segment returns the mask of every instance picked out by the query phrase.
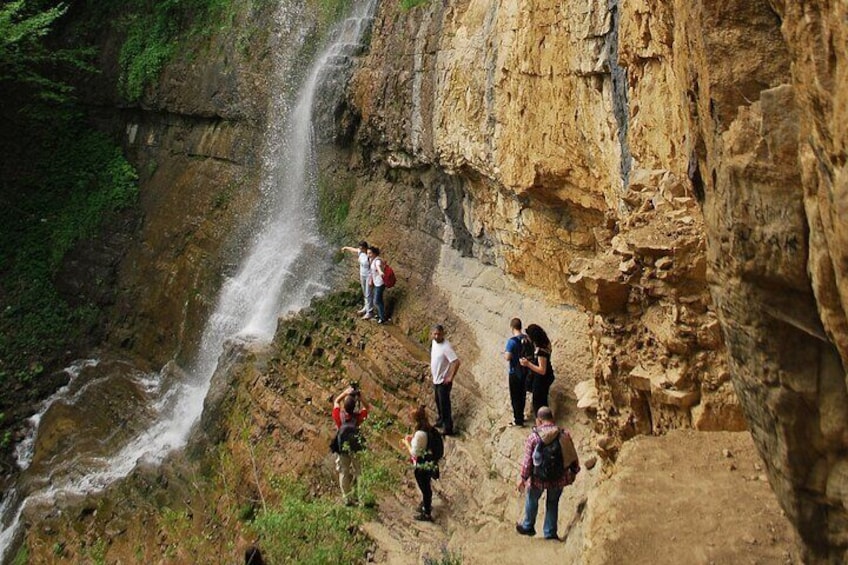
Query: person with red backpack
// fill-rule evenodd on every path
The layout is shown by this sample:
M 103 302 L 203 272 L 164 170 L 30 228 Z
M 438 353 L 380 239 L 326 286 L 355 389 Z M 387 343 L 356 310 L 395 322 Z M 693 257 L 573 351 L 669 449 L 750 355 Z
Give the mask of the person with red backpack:
M 370 407 L 358 387 L 357 383 L 353 383 L 335 398 L 332 415 L 337 432 L 330 446 L 332 452 L 336 454 L 336 469 L 339 475 L 339 480 L 343 501 L 347 505 L 352 505 L 356 503 L 353 487 L 359 472 L 357 453 L 364 449 L 364 441 L 360 434 L 359 427 L 367 417 Z M 357 404 L 361 404 L 361 410 L 357 410 Z
M 516 525 L 516 531 L 522 535 L 532 536 L 536 534 L 535 525 L 541 495 L 546 492 L 546 510 L 543 532 L 545 539 L 557 540 L 558 503 L 564 487 L 573 483 L 580 468 L 578 457 L 570 434 L 556 425 L 552 411 L 549 407 L 543 406 L 538 411 L 536 417 L 536 425 L 526 441 L 520 474 L 517 484 L 518 492 L 526 492 L 524 520 Z
M 368 250 L 368 256 L 370 260 L 371 278 L 370 280 L 373 287 L 373 296 L 374 304 L 377 308 L 377 320 L 379 324 L 384 324 L 388 321 L 385 314 L 384 300 L 383 295 L 386 287 L 386 283 L 384 279 L 385 272 L 384 263 L 380 255 L 380 249 L 375 246 L 370 246 Z

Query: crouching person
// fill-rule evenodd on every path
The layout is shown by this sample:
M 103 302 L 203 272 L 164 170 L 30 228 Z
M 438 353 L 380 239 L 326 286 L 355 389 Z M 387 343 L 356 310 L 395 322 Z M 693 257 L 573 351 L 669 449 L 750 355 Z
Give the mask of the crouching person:
M 543 530 L 545 539 L 557 540 L 558 503 L 564 487 L 573 483 L 580 468 L 577 454 L 572 440 L 568 432 L 557 427 L 551 409 L 545 405 L 537 411 L 536 424 L 525 443 L 524 455 L 517 485 L 519 492 L 526 491 L 524 520 L 516 525 L 517 532 L 522 535 L 534 536 L 539 503 L 542 494 L 546 493 L 546 512 Z
M 359 427 L 367 417 L 370 408 L 364 396 L 354 383 L 335 398 L 332 416 L 337 432 L 331 444 L 331 451 L 336 454 L 336 469 L 339 475 L 339 480 L 343 501 L 347 505 L 354 505 L 356 501 L 354 490 L 355 482 L 359 472 L 359 463 L 357 459 L 357 453 L 365 448 Z

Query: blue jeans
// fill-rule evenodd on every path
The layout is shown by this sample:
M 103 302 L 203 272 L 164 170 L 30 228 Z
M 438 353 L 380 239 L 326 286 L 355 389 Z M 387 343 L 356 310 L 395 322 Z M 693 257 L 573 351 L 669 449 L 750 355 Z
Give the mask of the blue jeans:
M 546 538 L 551 538 L 557 536 L 558 506 L 559 500 L 562 493 L 562 487 L 548 489 L 532 488 L 527 489 L 525 504 L 525 518 L 522 526 L 526 529 L 535 530 L 535 524 L 538 512 L 539 500 L 543 492 L 547 489 L 546 505 L 545 503 L 546 512 L 543 529 L 543 533 Z
M 373 286 L 374 296 L 374 304 L 376 305 L 378 314 L 378 319 L 382 321 L 386 321 L 385 315 L 385 311 L 383 298 L 383 294 L 385 287 L 384 285 L 382 286 Z

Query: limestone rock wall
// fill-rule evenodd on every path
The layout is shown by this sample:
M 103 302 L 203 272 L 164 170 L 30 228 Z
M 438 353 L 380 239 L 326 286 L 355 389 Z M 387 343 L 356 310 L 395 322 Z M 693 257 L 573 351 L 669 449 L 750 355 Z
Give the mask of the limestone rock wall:
M 383 3 L 375 23 L 371 51 L 350 87 L 347 112 L 360 123 L 355 140 L 366 157 L 353 167 L 387 167 L 387 177 L 408 179 L 395 187 L 398 197 L 435 171 L 456 180 L 426 195 L 444 210 L 449 229 L 433 235 L 545 292 L 551 301 L 578 302 L 593 314 L 594 379 L 581 388 L 583 405 L 596 409 L 600 453 L 613 459 L 621 442 L 634 435 L 690 426 L 705 430 L 750 428 L 773 487 L 808 547 L 810 560 L 840 560 L 846 547 L 844 450 L 848 417 L 844 363 L 846 359 L 846 248 L 842 218 L 845 198 L 845 6 L 828 2 L 642 0 L 634 2 L 549 1 L 523 2 L 452 0 L 403 11 L 394 3 Z
M 699 197 L 688 178 L 694 148 L 702 146 L 684 88 L 692 80 L 686 66 L 674 67 L 675 34 L 685 39 L 688 29 L 674 26 L 675 6 L 609 6 L 591 2 L 535 2 L 531 5 L 500 2 L 449 2 L 405 12 L 387 3 L 377 18 L 370 56 L 350 86 L 350 107 L 362 121 L 357 141 L 391 168 L 411 171 L 437 168 L 458 179 L 454 191 L 443 191 L 440 202 L 452 227 L 444 236 L 463 252 L 502 267 L 504 271 L 545 292 L 552 301 L 578 302 L 596 314 L 592 327 L 596 363 L 594 381 L 583 388 L 587 406 L 598 410 L 603 454 L 613 458 L 621 441 L 638 433 L 657 433 L 676 427 L 743 430 L 746 424 L 731 386 L 720 329 L 707 286 L 704 229 Z

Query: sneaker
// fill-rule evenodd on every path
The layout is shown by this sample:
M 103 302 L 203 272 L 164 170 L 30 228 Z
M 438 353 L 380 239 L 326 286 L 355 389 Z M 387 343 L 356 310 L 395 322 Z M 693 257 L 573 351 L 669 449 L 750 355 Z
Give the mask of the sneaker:
M 362 316 L 362 319 L 368 320 L 374 318 L 374 317 L 371 313 L 367 313 Z
M 378 324 L 384 324 L 387 322 L 383 321 L 385 320 L 379 319 L 377 321 Z
M 415 515 L 414 519 L 417 521 L 432 522 L 433 520 L 432 515 L 423 511 L 418 511 L 420 512 Z
M 552 536 L 544 536 L 544 539 L 547 540 L 560 541 L 560 538 L 556 535 Z
M 364 314 L 368 311 L 367 310 L 366 308 L 362 308 L 357 311 L 357 314 Z
M 527 529 L 521 524 L 516 524 L 516 530 L 520 535 L 531 536 L 535 536 L 536 532 L 535 533 L 535 529 L 531 528 Z
M 507 425 L 510 427 L 524 427 L 524 422 L 512 422 Z

